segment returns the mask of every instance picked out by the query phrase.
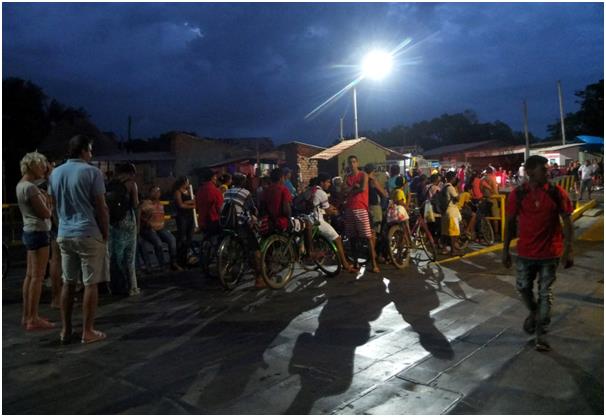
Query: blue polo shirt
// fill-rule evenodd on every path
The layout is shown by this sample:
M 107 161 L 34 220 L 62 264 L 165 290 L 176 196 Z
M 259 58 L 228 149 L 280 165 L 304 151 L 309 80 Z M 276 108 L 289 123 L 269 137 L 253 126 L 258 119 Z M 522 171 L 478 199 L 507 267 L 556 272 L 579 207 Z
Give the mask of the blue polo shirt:
M 96 220 L 95 197 L 105 193 L 105 186 L 102 172 L 97 168 L 80 159 L 69 159 L 66 163 L 53 170 L 49 180 L 49 194 L 53 196 L 59 221 L 58 237 L 89 237 L 102 238 L 101 232 Z

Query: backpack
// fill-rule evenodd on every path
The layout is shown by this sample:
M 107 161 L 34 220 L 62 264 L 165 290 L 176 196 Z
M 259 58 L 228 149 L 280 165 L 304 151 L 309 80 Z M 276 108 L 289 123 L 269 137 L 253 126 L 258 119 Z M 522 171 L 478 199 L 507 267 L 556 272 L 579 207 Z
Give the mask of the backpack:
M 298 214 L 309 214 L 313 211 L 314 207 L 313 202 L 313 198 L 317 189 L 316 186 L 309 188 L 302 193 L 296 196 L 293 202 L 293 207 L 294 211 Z
M 561 195 L 559 191 L 555 185 L 550 183 L 547 191 L 546 191 L 548 195 L 556 205 L 558 211 L 558 215 L 561 213 L 563 205 L 561 199 Z M 520 213 L 523 200 L 529 192 L 529 188 L 524 186 L 525 185 L 521 185 L 515 188 L 516 198 L 516 214 Z
M 447 188 L 453 184 L 447 183 L 441 190 L 432 197 L 431 202 L 434 207 L 434 211 L 439 212 L 437 213 L 443 214 L 447 211 L 450 201 L 450 196 L 448 195 Z
M 223 205 L 221 209 L 220 216 L 220 223 L 223 228 L 232 229 L 232 230 L 236 228 L 238 224 L 238 221 L 236 207 L 236 203 L 232 200 L 226 200 Z
M 110 224 L 115 225 L 124 219 L 131 208 L 130 198 L 127 187 L 125 186 L 125 182 L 117 179 L 111 179 L 106 186 L 106 202 L 109 210 Z

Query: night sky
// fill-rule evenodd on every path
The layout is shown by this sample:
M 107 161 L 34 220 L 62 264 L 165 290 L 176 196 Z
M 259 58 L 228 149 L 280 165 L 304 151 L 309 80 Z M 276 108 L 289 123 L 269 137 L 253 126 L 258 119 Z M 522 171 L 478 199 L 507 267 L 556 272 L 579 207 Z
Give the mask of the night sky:
M 431 4 L 425 3 L 375 4 L 362 3 L 268 4 L 204 3 L 32 4 L 3 3 L 3 78 L 14 76 L 28 79 L 42 87 L 47 94 L 72 107 L 84 107 L 100 129 L 126 136 L 128 114 L 133 116 L 133 136 L 149 138 L 170 130 L 196 131 L 199 136 L 232 137 L 270 136 L 276 143 L 297 140 L 326 146 L 339 136 L 339 116 L 345 115 L 345 134 L 353 133 L 353 114 L 351 94 L 344 95 L 311 119 L 304 119 L 308 113 L 355 78 L 358 73 L 357 65 L 368 50 L 378 46 L 390 50 L 409 37 L 413 41 L 397 58 L 397 65 L 388 78 L 378 82 L 363 80 L 358 87 L 359 130 L 389 128 L 400 123 L 408 124 L 448 113 L 476 110 L 481 122 L 504 121 L 515 130 L 523 130 L 522 100 L 527 97 L 531 132 L 541 137 L 546 134 L 545 126 L 559 117 L 556 81 L 562 80 L 565 111 L 578 111 L 574 92 L 604 77 L 603 3 L 500 4 L 464 3 Z

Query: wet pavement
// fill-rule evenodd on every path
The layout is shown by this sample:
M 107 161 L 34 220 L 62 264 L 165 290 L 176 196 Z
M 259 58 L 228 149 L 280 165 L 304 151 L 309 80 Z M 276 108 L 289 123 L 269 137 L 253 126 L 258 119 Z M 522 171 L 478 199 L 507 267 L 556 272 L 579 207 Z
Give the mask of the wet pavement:
M 329 280 L 316 273 L 301 274 L 284 291 L 254 290 L 250 281 L 228 293 L 196 271 L 158 275 L 141 279 L 142 294 L 131 298 L 102 297 L 96 326 L 108 334 L 108 340 L 93 344 L 60 346 L 57 331 L 26 333 L 20 327 L 19 269 L 13 269 L 3 289 L 3 412 L 11 414 L 377 414 L 603 414 L 603 217 L 582 217 L 575 225 L 579 239 L 575 242 L 576 266 L 569 270 L 559 269 L 549 340 L 554 351 L 539 354 L 521 327 L 526 312 L 515 290 L 514 271 L 502 268 L 499 253 L 490 253 L 442 265 L 423 264 L 399 271 L 385 265 L 382 274 L 343 275 Z M 58 321 L 58 311 L 48 308 L 49 296 L 46 289 L 41 314 Z M 81 314 L 76 310 L 75 325 L 81 322 Z

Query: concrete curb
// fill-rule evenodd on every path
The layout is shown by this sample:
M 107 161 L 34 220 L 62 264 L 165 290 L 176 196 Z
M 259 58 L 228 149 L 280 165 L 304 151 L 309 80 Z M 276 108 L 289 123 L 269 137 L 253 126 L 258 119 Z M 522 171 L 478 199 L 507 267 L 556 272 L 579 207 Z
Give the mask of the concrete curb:
M 462 256 L 453 257 L 449 258 L 436 262 L 436 264 L 441 264 L 448 263 L 459 260 L 467 258 L 473 257 L 503 249 L 503 243 L 500 243 L 466 254 Z M 573 222 L 579 219 L 584 212 L 596 206 L 598 202 L 595 200 L 591 200 L 574 210 L 571 216 Z M 518 239 L 513 239 L 510 244 L 510 248 L 515 247 L 517 244 Z

